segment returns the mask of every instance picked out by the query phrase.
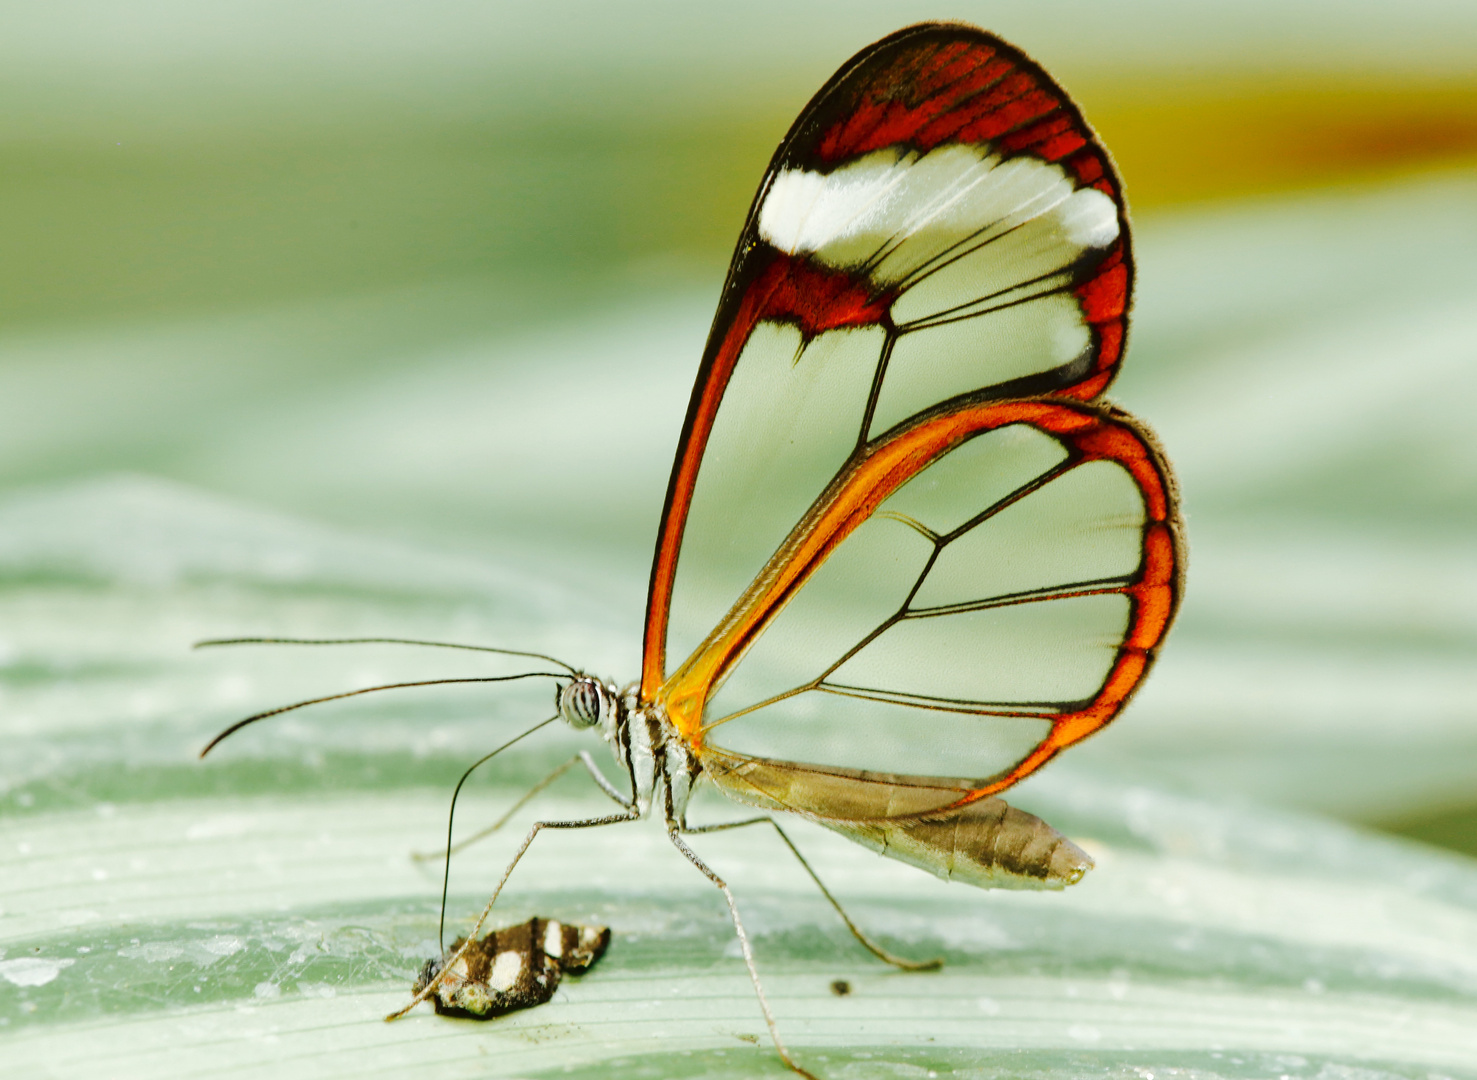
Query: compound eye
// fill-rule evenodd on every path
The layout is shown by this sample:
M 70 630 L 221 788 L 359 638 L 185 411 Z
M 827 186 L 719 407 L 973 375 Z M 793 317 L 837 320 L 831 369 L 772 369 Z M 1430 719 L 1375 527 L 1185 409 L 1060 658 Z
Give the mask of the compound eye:
M 587 676 L 582 676 L 559 689 L 558 708 L 562 717 L 573 726 L 583 728 L 597 726 L 608 706 L 606 690 L 597 680 Z

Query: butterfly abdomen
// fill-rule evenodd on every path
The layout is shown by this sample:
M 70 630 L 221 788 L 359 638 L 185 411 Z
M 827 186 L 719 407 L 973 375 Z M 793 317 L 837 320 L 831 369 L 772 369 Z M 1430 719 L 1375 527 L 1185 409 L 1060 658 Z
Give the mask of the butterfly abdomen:
M 1049 824 L 994 797 L 987 797 L 945 814 L 864 821 L 821 821 L 824 825 L 887 856 L 929 871 L 942 878 L 988 888 L 1059 889 L 1077 882 L 1095 865 L 1088 855 Z
M 835 767 L 812 766 L 749 756 L 708 745 L 702 754 L 706 774 L 718 788 L 735 801 L 760 808 L 800 814 L 877 852 L 951 880 L 987 888 L 1058 889 L 1078 882 L 1094 864 L 1088 855 L 1045 821 L 990 795 L 959 805 L 960 800 L 984 783 L 978 780 L 879 773 Z

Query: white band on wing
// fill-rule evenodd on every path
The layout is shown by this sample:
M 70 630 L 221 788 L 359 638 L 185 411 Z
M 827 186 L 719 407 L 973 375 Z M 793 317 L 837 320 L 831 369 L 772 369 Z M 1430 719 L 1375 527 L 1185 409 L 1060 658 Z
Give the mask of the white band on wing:
M 951 144 L 923 154 L 880 149 L 827 173 L 785 168 L 776 175 L 760 209 L 758 227 L 761 238 L 787 254 L 806 254 L 831 267 L 863 270 L 879 285 L 907 288 L 938 267 L 1032 221 L 1050 222 L 1051 239 L 1062 246 L 1062 264 L 1089 249 L 1104 249 L 1119 236 L 1117 209 L 1112 199 L 1094 188 L 1077 186 L 1062 167 L 1027 155 L 1007 159 L 985 146 Z

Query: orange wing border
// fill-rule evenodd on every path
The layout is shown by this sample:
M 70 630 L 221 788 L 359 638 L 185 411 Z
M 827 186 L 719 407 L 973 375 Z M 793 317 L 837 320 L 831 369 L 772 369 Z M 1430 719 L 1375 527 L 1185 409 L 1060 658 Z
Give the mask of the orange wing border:
M 708 696 L 836 548 L 903 484 L 969 438 L 1011 424 L 1027 424 L 1060 439 L 1076 465 L 1095 460 L 1115 461 L 1128 472 L 1143 495 L 1145 508 L 1140 565 L 1131 582 L 1119 589 L 1131 601 L 1128 625 L 1102 687 L 1085 707 L 1053 717 L 1049 735 L 1011 769 L 981 781 L 955 803 L 960 806 L 1006 789 L 1039 768 L 1062 750 L 1102 728 L 1121 711 L 1146 675 L 1173 620 L 1183 591 L 1185 551 L 1175 480 L 1153 434 L 1135 418 L 1114 406 L 1045 398 L 1002 402 L 985 400 L 941 405 L 866 447 L 832 481 L 732 609 L 698 649 L 651 697 L 701 758 L 704 747 L 703 712 Z

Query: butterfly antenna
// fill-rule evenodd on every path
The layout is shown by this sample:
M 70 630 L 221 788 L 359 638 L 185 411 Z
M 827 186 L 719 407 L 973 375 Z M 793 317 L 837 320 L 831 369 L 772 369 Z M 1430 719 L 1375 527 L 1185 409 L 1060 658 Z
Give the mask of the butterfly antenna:
M 455 811 L 458 797 L 464 785 L 474 771 L 497 755 L 536 731 L 558 719 L 560 714 L 556 714 L 519 734 L 476 761 L 463 774 L 457 783 L 452 796 L 448 818 L 447 838 L 443 877 L 443 889 L 438 927 L 438 946 L 443 954 L 445 953 L 444 938 L 444 925 L 449 887 L 449 874 Z
M 567 677 L 563 672 L 526 672 L 507 676 L 452 678 L 425 680 L 379 685 L 301 701 L 264 711 L 247 717 L 231 725 L 215 736 L 201 751 L 199 756 L 203 758 L 221 741 L 245 727 L 258 721 L 309 706 L 387 690 L 452 684 L 495 683 L 507 682 L 530 678 L 544 678 L 563 679 Z
M 307 639 L 276 637 L 240 637 L 242 638 L 210 639 L 195 642 L 192 648 L 244 645 L 307 645 L 312 646 L 374 644 L 396 644 L 473 651 L 541 660 L 563 667 L 571 675 L 579 675 L 577 669 L 556 658 L 535 652 L 430 640 L 377 637 L 320 639 Z

